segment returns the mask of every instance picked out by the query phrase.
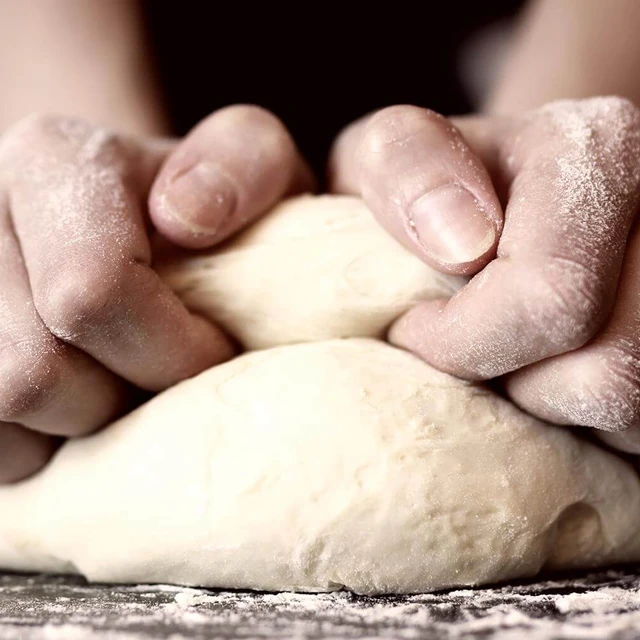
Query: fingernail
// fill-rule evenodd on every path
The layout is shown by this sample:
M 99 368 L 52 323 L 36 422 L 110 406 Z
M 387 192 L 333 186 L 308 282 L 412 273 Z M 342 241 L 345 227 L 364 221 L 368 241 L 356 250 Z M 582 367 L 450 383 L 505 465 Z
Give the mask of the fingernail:
M 433 258 L 443 263 L 452 264 L 466 263 L 477 259 L 486 253 L 494 243 L 496 234 L 495 227 L 472 194 L 461 186 L 448 184 L 424 195 L 415 202 L 411 211 L 411 222 L 420 243 Z
M 211 234 L 217 231 L 234 210 L 236 202 L 235 192 L 228 178 L 222 174 L 215 166 L 205 162 L 200 162 L 170 182 L 162 199 L 163 206 L 167 214 L 191 232 L 202 234 Z

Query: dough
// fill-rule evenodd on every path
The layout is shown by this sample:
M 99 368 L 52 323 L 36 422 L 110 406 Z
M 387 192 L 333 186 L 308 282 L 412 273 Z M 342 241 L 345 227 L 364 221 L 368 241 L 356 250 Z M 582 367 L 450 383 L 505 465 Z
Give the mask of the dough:
M 491 392 L 436 371 L 409 354 L 372 339 L 348 339 L 282 347 L 250 353 L 174 387 L 104 431 L 86 439 L 69 442 L 45 471 L 21 485 L 0 490 L 0 561 L 5 568 L 80 572 L 93 581 L 160 582 L 271 590 L 291 589 L 314 591 L 346 587 L 360 593 L 414 592 L 456 585 L 477 584 L 534 574 L 542 567 L 588 566 L 640 557 L 640 487 L 633 469 L 614 456 L 559 429 L 537 422 Z
M 360 593 L 418 592 L 458 585 L 475 585 L 532 575 L 542 568 L 587 567 L 640 559 L 640 483 L 634 469 L 622 459 L 559 428 L 537 421 L 484 387 L 461 381 L 435 370 L 412 355 L 374 339 L 321 340 L 254 351 L 175 386 L 96 435 L 66 443 L 49 466 L 30 480 L 0 490 L 0 566 L 11 569 L 82 573 L 93 581 L 164 582 L 231 588 L 320 591 L 344 587 Z M 208 271 L 191 275 L 183 269 L 180 278 L 217 298 L 225 287 L 218 266 L 241 292 L 225 315 L 229 327 L 257 313 L 264 314 L 242 336 L 254 346 L 352 333 L 378 334 L 391 319 L 375 298 L 390 300 L 400 309 L 409 299 L 443 292 L 451 283 L 444 279 L 428 282 L 429 271 L 409 264 L 406 254 L 371 230 L 359 203 L 351 199 L 304 199 L 287 205 L 216 258 L 194 259 L 189 267 Z M 295 274 L 300 238 L 308 248 L 298 282 Z M 321 233 L 314 244 L 305 231 L 305 218 Z M 248 274 L 260 275 L 263 289 L 251 292 Z M 196 305 L 195 291 L 185 284 L 181 293 Z M 414 289 L 395 283 L 396 269 Z M 289 292 L 269 289 L 276 283 L 289 283 Z M 359 286 L 345 276 L 353 264 Z M 282 219 L 284 238 L 278 241 L 277 219 Z M 363 265 L 369 265 L 379 280 L 366 276 Z M 346 212 L 344 225 L 335 211 Z
M 360 200 L 352 197 L 303 197 L 287 201 L 219 252 L 202 255 L 188 254 L 156 266 L 162 276 L 191 309 L 216 320 L 250 350 L 300 342 L 346 337 L 382 337 L 390 323 L 417 302 L 438 297 L 450 297 L 465 281 L 461 278 L 441 275 L 418 260 L 383 231 Z

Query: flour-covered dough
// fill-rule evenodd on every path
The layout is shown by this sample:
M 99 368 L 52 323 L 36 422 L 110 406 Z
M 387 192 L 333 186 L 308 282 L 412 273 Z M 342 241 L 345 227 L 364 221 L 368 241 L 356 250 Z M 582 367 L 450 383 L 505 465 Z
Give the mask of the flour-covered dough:
M 195 258 L 178 269 L 181 295 L 210 315 L 223 314 L 228 329 L 256 316 L 245 328 L 242 340 L 256 348 L 287 342 L 307 342 L 253 351 L 173 387 L 96 435 L 66 443 L 42 473 L 18 485 L 0 488 L 0 566 L 8 569 L 78 572 L 95 581 L 182 583 L 215 587 L 314 591 L 346 588 L 362 593 L 417 592 L 457 585 L 475 585 L 532 575 L 544 568 L 587 567 L 640 559 L 640 484 L 636 471 L 620 458 L 561 429 L 539 422 L 486 388 L 440 373 L 410 354 L 372 338 L 324 339 L 353 334 L 378 335 L 393 318 L 378 301 L 385 300 L 398 312 L 411 300 L 452 291 L 455 285 L 429 271 L 375 230 L 358 200 L 309 198 L 291 202 L 216 258 Z

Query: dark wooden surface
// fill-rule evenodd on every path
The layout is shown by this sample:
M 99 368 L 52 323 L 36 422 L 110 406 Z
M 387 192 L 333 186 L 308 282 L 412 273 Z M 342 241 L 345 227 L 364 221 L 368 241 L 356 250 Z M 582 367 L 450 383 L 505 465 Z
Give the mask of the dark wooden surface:
M 156 638 L 171 640 L 213 638 L 491 638 L 534 640 L 538 638 L 640 638 L 640 566 L 618 570 L 569 576 L 496 588 L 455 590 L 436 594 L 389 597 L 364 597 L 342 592 L 330 594 L 273 594 L 219 591 L 168 586 L 89 585 L 80 578 L 71 577 L 0 574 L 0 636 L 1 640 L 60 639 L 93 639 L 126 640 Z

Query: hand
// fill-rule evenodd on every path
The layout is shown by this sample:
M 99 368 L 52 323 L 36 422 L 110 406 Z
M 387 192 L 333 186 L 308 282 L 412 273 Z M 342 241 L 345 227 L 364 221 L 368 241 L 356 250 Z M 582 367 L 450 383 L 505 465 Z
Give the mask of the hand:
M 15 125 L 0 140 L 0 369 L 0 482 L 14 481 L 32 473 L 46 462 L 56 445 L 53 436 L 77 436 L 92 431 L 116 417 L 126 407 L 129 385 L 152 391 L 161 390 L 232 356 L 233 348 L 221 330 L 188 311 L 151 268 L 150 221 L 167 238 L 184 247 L 206 247 L 219 242 L 275 204 L 286 193 L 310 187 L 311 177 L 287 131 L 275 117 L 259 108 L 239 106 L 216 111 L 179 144 L 119 136 L 77 120 L 53 117 L 31 117 Z
M 517 404 L 538 417 L 559 424 L 593 426 L 610 445 L 640 454 L 640 232 L 633 224 L 640 207 L 640 111 L 629 102 L 618 98 L 595 98 L 590 100 L 557 102 L 518 117 L 473 117 L 448 120 L 425 109 L 399 106 L 383 110 L 347 128 L 335 142 L 330 165 L 330 182 L 335 191 L 361 194 L 381 223 L 401 242 L 439 271 L 475 276 L 454 298 L 421 304 L 399 319 L 390 330 L 390 341 L 413 351 L 441 370 L 469 379 L 482 380 L 503 376 L 506 391 Z

